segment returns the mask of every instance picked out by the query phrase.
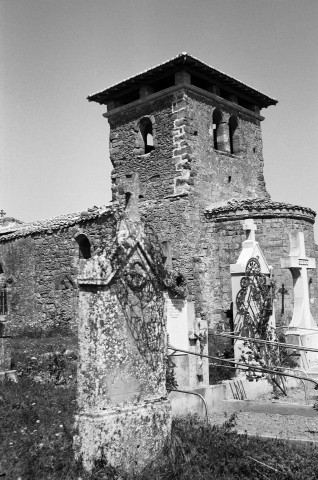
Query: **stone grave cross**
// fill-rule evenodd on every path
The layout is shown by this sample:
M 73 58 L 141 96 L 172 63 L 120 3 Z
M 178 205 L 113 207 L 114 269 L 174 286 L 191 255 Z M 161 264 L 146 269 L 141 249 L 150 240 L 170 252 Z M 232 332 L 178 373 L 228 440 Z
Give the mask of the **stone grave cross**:
M 289 328 L 295 329 L 300 328 L 309 329 L 314 328 L 316 330 L 317 326 L 310 311 L 308 276 L 307 270 L 316 268 L 315 259 L 307 257 L 305 251 L 304 232 L 292 232 L 290 235 L 290 251 L 289 256 L 281 259 L 281 267 L 290 269 L 293 279 L 294 303 L 294 307 L 293 316 Z
M 244 231 L 245 229 L 246 237 L 246 241 L 256 242 L 255 241 L 255 232 L 257 229 L 257 225 L 255 224 L 253 219 L 246 219 L 242 225 Z

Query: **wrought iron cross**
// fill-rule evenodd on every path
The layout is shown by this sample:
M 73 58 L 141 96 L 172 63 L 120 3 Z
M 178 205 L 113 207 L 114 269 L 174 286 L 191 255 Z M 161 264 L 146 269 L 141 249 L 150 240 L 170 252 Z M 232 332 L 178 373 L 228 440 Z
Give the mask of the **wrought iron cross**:
M 3 208 L 0 212 L 0 216 L 3 217 L 6 215 L 6 212 L 4 212 Z
M 281 313 L 284 314 L 284 298 L 286 293 L 287 295 L 288 291 L 285 287 L 285 285 L 283 282 L 281 287 L 278 291 L 279 294 L 280 292 L 282 299 Z

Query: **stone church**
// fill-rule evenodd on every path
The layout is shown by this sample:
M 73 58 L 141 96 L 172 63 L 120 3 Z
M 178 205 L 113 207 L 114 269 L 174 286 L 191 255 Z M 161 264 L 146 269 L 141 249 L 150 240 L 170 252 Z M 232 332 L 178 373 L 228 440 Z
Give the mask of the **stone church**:
M 194 317 L 208 322 L 210 329 L 231 330 L 231 297 L 230 264 L 237 260 L 245 234 L 242 225 L 243 219 L 252 218 L 257 226 L 256 237 L 268 261 L 273 267 L 277 290 L 284 284 L 289 293 L 285 295 L 285 313 L 279 321 L 287 323 L 291 317 L 293 306 L 291 273 L 280 268 L 280 259 L 289 253 L 289 232 L 304 231 L 307 256 L 318 258 L 313 229 L 316 214 L 311 209 L 272 200 L 267 192 L 263 172 L 264 165 L 261 126 L 263 109 L 276 105 L 276 100 L 184 53 L 177 57 L 88 97 L 89 102 L 96 102 L 107 107 L 106 118 L 110 126 L 110 157 L 112 164 L 112 201 L 110 205 L 43 221 L 22 223 L 5 216 L 0 222 L 0 319 L 11 333 L 46 331 L 58 328 L 76 331 L 78 315 L 78 290 L 77 279 L 80 270 L 91 256 L 111 244 L 117 227 L 118 213 L 137 204 L 142 221 L 154 230 L 162 246 L 163 254 L 183 297 L 194 306 Z M 313 316 L 318 318 L 318 280 L 316 270 L 310 272 L 310 299 Z

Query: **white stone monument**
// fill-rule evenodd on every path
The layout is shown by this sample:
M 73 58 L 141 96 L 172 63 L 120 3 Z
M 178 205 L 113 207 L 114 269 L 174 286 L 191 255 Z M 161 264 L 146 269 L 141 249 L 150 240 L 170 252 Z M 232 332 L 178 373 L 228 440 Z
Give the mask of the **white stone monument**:
M 246 289 L 242 288 L 246 274 L 247 267 L 251 269 L 256 269 L 264 277 L 270 278 L 272 267 L 269 266 L 259 245 L 255 238 L 255 233 L 257 226 L 252 219 L 247 219 L 241 223 L 246 233 L 246 238 L 242 243 L 242 250 L 236 263 L 230 265 L 232 291 L 233 311 L 234 327 L 236 335 L 245 336 L 251 336 L 252 334 L 246 326 L 246 317 L 250 316 L 251 318 L 257 314 L 258 304 L 253 298 L 253 294 L 252 286 L 247 285 Z M 235 359 L 239 362 L 243 341 L 236 340 L 234 350 Z M 272 327 L 276 327 L 274 309 L 269 321 Z M 245 312 L 245 314 L 242 313 L 242 308 Z M 240 310 L 239 303 L 242 307 Z
M 290 251 L 289 256 L 281 259 L 281 268 L 287 268 L 291 271 L 293 279 L 294 307 L 292 319 L 286 333 L 286 337 L 287 343 L 291 343 L 314 348 L 318 348 L 318 328 L 310 310 L 309 287 L 307 269 L 316 269 L 315 259 L 307 257 L 305 250 L 304 233 L 299 231 L 290 233 Z M 314 352 L 309 352 L 301 355 L 301 366 L 307 370 L 318 364 L 318 354 Z

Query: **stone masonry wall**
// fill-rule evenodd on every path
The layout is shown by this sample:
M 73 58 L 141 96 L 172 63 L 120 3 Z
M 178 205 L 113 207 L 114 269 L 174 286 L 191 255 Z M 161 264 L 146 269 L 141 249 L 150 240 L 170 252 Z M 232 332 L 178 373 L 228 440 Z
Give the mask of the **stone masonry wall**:
M 263 162 L 260 120 L 252 114 L 240 113 L 234 104 L 232 109 L 220 104 L 215 100 L 183 88 L 177 92 L 162 97 L 154 101 L 148 100 L 135 107 L 126 107 L 106 115 L 109 119 L 110 127 L 110 154 L 113 167 L 113 194 L 115 199 L 124 202 L 124 187 L 125 179 L 138 172 L 140 183 L 140 207 L 144 220 L 153 227 L 161 241 L 171 242 L 173 270 L 185 276 L 188 287 L 188 301 L 196 300 L 196 314 L 210 315 L 215 308 L 213 305 L 216 287 L 203 295 L 201 277 L 206 275 L 206 257 L 210 259 L 213 277 L 218 275 L 218 244 L 214 235 L 210 242 L 206 237 L 205 208 L 213 202 L 221 203 L 234 198 L 240 199 L 246 196 L 268 198 L 263 175 Z M 213 145 L 213 110 L 218 107 L 222 110 L 223 122 L 228 122 L 230 115 L 236 115 L 239 123 L 238 128 L 240 150 L 234 155 L 216 150 Z M 143 141 L 139 129 L 139 120 L 145 116 L 152 120 L 154 139 L 154 150 L 147 154 L 141 154 Z
M 110 239 L 114 233 L 114 221 L 110 211 L 100 214 L 96 212 L 92 214 L 85 212 L 71 221 L 62 217 L 56 222 L 52 221 L 38 222 L 36 226 L 28 225 L 5 237 L 0 237 L 0 261 L 3 267 L 8 283 L 8 313 L 6 317 L 11 333 L 15 334 L 21 331 L 49 330 L 56 327 L 65 327 L 77 331 L 77 308 L 78 298 L 77 277 L 81 263 L 86 263 L 85 259 L 79 259 L 79 246 L 74 237 L 80 233 L 86 234 L 90 241 L 92 253 L 103 245 L 111 244 Z
M 107 115 L 110 125 L 110 157 L 114 168 L 112 176 L 114 198 L 118 199 L 123 192 L 121 186 L 127 176 L 138 171 L 143 199 L 148 200 L 159 200 L 169 195 L 196 192 L 199 196 L 202 205 L 206 206 L 210 203 L 224 201 L 234 198 L 242 198 L 269 197 L 265 187 L 263 172 L 263 159 L 260 120 L 252 114 L 242 113 L 233 103 L 231 107 L 220 104 L 215 100 L 184 89 L 153 101 L 149 101 L 136 107 L 129 107 L 116 113 L 111 112 Z M 238 121 L 236 132 L 239 147 L 235 154 L 215 149 L 213 145 L 213 111 L 218 107 L 223 115 L 222 121 L 227 128 L 230 116 L 235 115 Z M 151 120 L 153 127 L 154 150 L 147 154 L 143 154 L 143 141 L 139 125 L 140 120 L 145 117 Z
M 133 172 L 138 172 L 142 195 L 148 199 L 162 198 L 173 193 L 175 169 L 172 159 L 172 139 L 173 123 L 170 97 L 158 101 L 131 109 L 126 112 L 112 116 L 109 120 L 111 129 L 110 134 L 110 157 L 114 168 L 112 176 L 113 198 L 118 199 L 118 194 L 122 193 L 120 184 Z M 139 126 L 139 120 L 144 117 L 148 117 L 152 121 L 154 150 L 146 154 L 144 152 L 143 141 Z
M 263 172 L 263 162 L 261 131 L 260 121 L 255 117 L 243 113 L 233 107 L 220 106 L 217 102 L 202 96 L 196 95 L 191 92 L 187 97 L 187 123 L 186 130 L 188 134 L 188 142 L 191 159 L 190 176 L 193 180 L 193 187 L 200 195 L 202 200 L 205 204 L 226 201 L 232 198 L 242 198 L 269 197 L 265 187 Z M 238 138 L 238 151 L 234 154 L 215 149 L 213 138 L 213 111 L 218 107 L 223 115 L 222 121 L 228 126 L 228 122 L 231 115 L 237 116 L 238 124 L 236 134 Z

